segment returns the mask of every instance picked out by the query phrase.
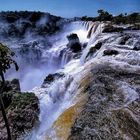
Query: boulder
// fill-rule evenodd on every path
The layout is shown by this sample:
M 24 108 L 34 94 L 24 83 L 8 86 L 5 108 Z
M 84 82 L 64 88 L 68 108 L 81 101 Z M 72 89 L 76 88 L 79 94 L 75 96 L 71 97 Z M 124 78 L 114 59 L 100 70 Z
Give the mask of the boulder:
M 69 49 L 70 48 L 72 51 L 72 52 L 76 53 L 81 51 L 82 46 L 79 40 L 79 36 L 78 38 L 77 34 L 73 34 L 75 33 L 68 35 L 67 37 L 68 41 L 69 41 L 67 45 Z

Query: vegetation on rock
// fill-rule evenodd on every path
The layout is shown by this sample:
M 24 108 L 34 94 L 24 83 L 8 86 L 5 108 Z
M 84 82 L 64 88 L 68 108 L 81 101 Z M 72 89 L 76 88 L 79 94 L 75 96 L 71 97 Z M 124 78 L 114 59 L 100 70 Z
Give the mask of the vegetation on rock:
M 10 70 L 11 65 L 13 64 L 15 65 L 15 69 L 18 70 L 18 66 L 16 62 L 17 61 L 14 61 L 12 57 L 15 55 L 9 48 L 1 43 L 0 44 L 0 72 L 1 82 L 0 93 L 1 91 L 0 96 L 0 105 L 4 121 L 5 121 L 6 129 L 7 127 L 8 140 L 9 140 L 13 139 L 11 137 L 10 130 L 8 122 L 6 115 L 4 106 L 2 96 L 1 98 L 4 89 L 5 87 L 5 81 L 4 74 L 9 68 Z

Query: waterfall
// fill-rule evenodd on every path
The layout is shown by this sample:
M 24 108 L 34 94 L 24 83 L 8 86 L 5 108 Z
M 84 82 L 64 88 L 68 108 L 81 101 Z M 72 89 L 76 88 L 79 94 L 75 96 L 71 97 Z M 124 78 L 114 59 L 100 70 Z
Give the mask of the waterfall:
M 65 29 L 66 31 L 60 34 L 57 34 L 58 38 L 56 39 L 59 41 L 54 42 L 53 46 L 49 49 L 44 51 L 42 55 L 44 62 L 47 58 L 50 61 L 46 64 L 48 68 L 56 69 L 55 73 L 63 73 L 64 76 L 57 78 L 51 83 L 42 83 L 45 85 L 41 87 L 36 87 L 32 90 L 40 100 L 40 115 L 39 117 L 40 123 L 38 127 L 34 129 L 32 133 L 26 137 L 26 140 L 41 140 L 50 139 L 55 140 L 59 139 L 58 136 L 57 123 L 59 116 L 61 121 L 61 115 L 70 108 L 72 108 L 79 104 L 80 99 L 82 99 L 83 104 L 86 99 L 86 94 L 81 94 L 88 84 L 90 76 L 89 75 L 90 66 L 89 64 L 83 65 L 81 65 L 81 61 L 85 62 L 84 61 L 85 57 L 89 48 L 91 41 L 92 43 L 96 41 L 96 36 L 97 36 L 101 33 L 101 29 L 99 28 L 103 27 L 103 23 L 83 22 L 75 22 L 66 28 Z M 66 38 L 61 38 L 71 33 L 77 33 L 78 36 L 81 42 L 88 42 L 88 46 L 83 50 L 82 49 L 82 54 L 81 58 L 74 59 L 73 56 L 72 52 L 66 49 L 66 45 L 67 43 Z M 88 34 L 90 34 L 89 38 L 87 38 Z M 69 132 L 69 128 L 67 128 L 67 132 Z M 71 27 L 74 30 L 70 30 Z M 83 88 L 78 88 L 81 86 Z M 85 97 L 82 96 L 84 95 Z

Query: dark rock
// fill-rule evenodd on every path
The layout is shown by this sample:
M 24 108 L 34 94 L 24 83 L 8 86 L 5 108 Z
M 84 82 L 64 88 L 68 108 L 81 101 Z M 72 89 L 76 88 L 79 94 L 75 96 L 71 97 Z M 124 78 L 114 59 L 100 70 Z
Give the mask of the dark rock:
M 105 26 L 105 27 L 103 31 L 103 33 L 107 33 L 118 32 L 122 32 L 124 29 L 120 27 L 116 27 L 109 25 Z
M 6 16 L 6 21 L 9 23 L 13 23 L 19 19 L 19 18 L 16 14 L 12 14 L 12 13 Z
M 11 82 L 11 84 L 12 90 L 16 91 L 20 91 L 20 84 L 18 79 L 13 79 Z
M 81 51 L 81 44 L 77 42 L 76 42 L 72 44 L 71 45 L 70 47 L 73 52 L 76 53 L 80 51 Z
M 79 42 L 79 38 L 78 38 L 77 34 L 73 34 L 75 33 L 71 34 L 68 36 L 67 35 L 68 41 L 74 41 Z
M 104 50 L 103 54 L 106 55 L 118 55 L 120 53 L 116 50 L 108 49 L 109 50 Z
M 87 47 L 88 43 L 86 42 L 87 43 L 83 43 L 82 47 L 85 48 Z
M 129 35 L 125 35 L 127 36 L 122 37 L 120 43 L 118 44 L 122 45 L 125 45 L 127 41 L 131 38 Z
M 138 40 L 134 45 L 134 46 L 133 50 L 138 51 L 140 50 L 140 40 Z
M 41 18 L 42 14 L 41 12 L 33 12 L 30 16 L 29 20 L 32 22 L 36 22 Z
M 90 48 L 89 53 L 92 54 L 96 51 L 100 49 L 102 45 L 102 42 L 98 42 L 95 46 Z
M 98 42 L 95 46 L 91 47 L 86 57 L 87 59 L 90 55 L 91 56 L 99 50 L 101 49 L 99 48 L 101 48 L 103 43 L 102 42 Z
M 69 42 L 67 45 L 74 53 L 76 53 L 82 50 L 81 49 L 82 46 L 77 35 L 78 34 L 69 34 L 71 35 L 67 36 L 67 38 Z
M 64 74 L 62 73 L 53 73 L 55 74 L 50 74 L 45 78 L 42 86 L 46 84 L 51 84 L 54 80 L 64 77 Z

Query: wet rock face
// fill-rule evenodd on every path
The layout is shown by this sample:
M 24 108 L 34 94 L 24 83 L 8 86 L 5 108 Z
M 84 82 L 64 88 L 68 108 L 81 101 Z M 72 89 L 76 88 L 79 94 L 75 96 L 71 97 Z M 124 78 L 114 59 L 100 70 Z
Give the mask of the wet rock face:
M 129 71 L 130 66 L 126 64 L 124 69 L 121 69 L 117 63 L 115 66 L 107 62 L 105 63 L 99 63 L 94 66 L 91 71 L 93 75 L 90 80 L 90 87 L 88 91 L 89 97 L 87 102 L 83 110 L 76 120 L 74 125 L 71 130 L 71 135 L 69 136 L 69 140 L 124 140 L 129 139 L 136 140 L 140 140 L 140 110 L 139 112 L 140 106 L 140 75 L 139 73 L 140 69 L 137 70 L 137 73 L 135 70 Z
M 39 102 L 37 97 L 36 97 L 34 93 L 21 93 L 20 90 L 19 81 L 16 79 L 15 79 L 10 82 L 6 82 L 7 89 L 5 86 L 5 90 L 6 89 L 2 94 L 2 97 L 4 104 L 11 132 L 12 138 L 12 139 L 16 140 L 17 139 L 26 133 L 29 133 L 38 121 L 39 111 L 39 105 L 38 107 Z M 4 121 L 0 110 L 0 139 L 2 140 L 6 140 L 7 138 L 7 132 L 6 130 Z
M 69 34 L 71 35 L 67 36 L 67 38 L 69 42 L 67 45 L 74 53 L 76 53 L 82 50 L 81 49 L 82 46 L 77 35 L 78 34 Z

